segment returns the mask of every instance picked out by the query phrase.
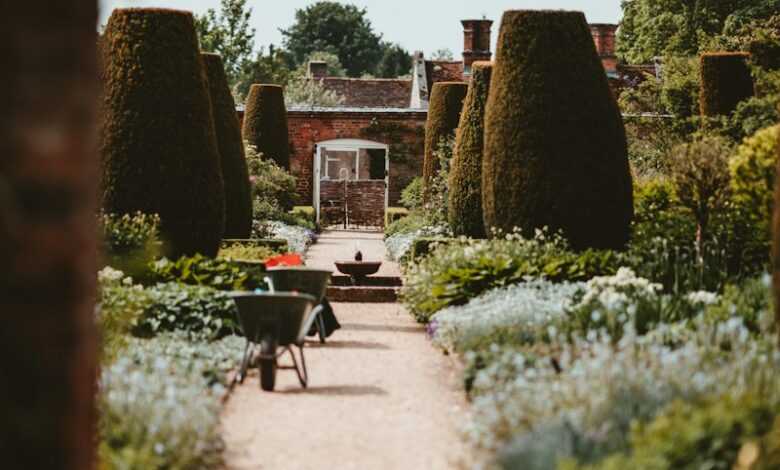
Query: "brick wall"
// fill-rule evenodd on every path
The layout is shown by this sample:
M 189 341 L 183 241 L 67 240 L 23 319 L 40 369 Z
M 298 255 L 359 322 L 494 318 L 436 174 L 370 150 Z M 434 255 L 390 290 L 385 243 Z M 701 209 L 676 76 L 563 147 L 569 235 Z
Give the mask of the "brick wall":
M 96 203 L 98 168 L 94 107 L 97 103 L 96 42 L 97 1 L 93 0 L 30 1 L 5 3 L 0 19 L 0 71 L 0 103 L 4 103 L 0 119 L 0 357 L 0 467 L 12 469 L 90 470 L 94 465 L 94 403 L 96 360 L 94 318 L 96 257 Z
M 361 181 L 350 181 L 345 185 L 343 181 L 323 181 L 320 188 L 321 202 L 325 207 L 335 206 L 342 210 L 346 198 L 346 206 L 349 213 L 349 221 L 351 225 L 370 227 L 380 227 L 384 225 L 385 181 L 363 180 Z M 343 218 L 337 218 L 329 222 L 342 222 Z
M 390 186 L 389 191 L 390 206 L 397 205 L 401 192 L 412 179 L 422 173 L 422 163 L 424 152 L 424 130 L 427 113 L 423 111 L 380 111 L 367 109 L 344 111 L 333 110 L 321 111 L 298 111 L 292 110 L 288 112 L 291 152 L 291 171 L 297 179 L 298 189 L 298 205 L 312 205 L 312 199 L 315 145 L 319 142 L 337 139 L 362 139 L 389 145 Z

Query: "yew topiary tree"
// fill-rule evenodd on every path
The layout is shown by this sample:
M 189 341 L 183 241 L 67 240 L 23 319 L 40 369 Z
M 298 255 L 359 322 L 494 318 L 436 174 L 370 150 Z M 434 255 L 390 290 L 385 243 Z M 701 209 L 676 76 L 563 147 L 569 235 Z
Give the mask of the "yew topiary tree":
M 225 219 L 224 189 L 207 85 L 191 12 L 162 9 L 116 9 L 110 17 L 104 35 L 104 71 L 103 124 L 100 149 L 103 165 L 103 205 L 105 211 L 116 213 L 156 213 L 160 215 L 162 235 L 172 256 L 199 254 L 215 256 L 224 233 Z
M 256 84 L 251 87 L 246 100 L 243 128 L 243 138 L 248 144 L 252 145 L 267 158 L 271 159 L 284 169 L 289 171 L 290 165 L 288 128 L 286 108 L 282 86 L 274 85 L 260 85 Z
M 440 82 L 434 84 L 431 93 L 425 132 L 425 149 L 423 167 L 423 189 L 424 199 L 426 199 L 432 179 L 440 167 L 435 153 L 442 140 L 452 138 L 459 124 L 464 100 L 468 90 L 468 84 L 461 82 Z
M 461 235 L 484 239 L 485 233 L 482 209 L 482 193 L 481 189 L 483 145 L 484 141 L 484 118 L 493 65 L 489 62 L 475 62 L 472 66 L 471 80 L 465 100 L 457 132 L 454 152 L 449 175 L 449 202 L 448 213 L 450 226 L 457 237 Z
M 700 59 L 700 67 L 701 81 L 699 101 L 701 115 L 711 117 L 731 114 L 737 107 L 739 103 L 752 97 L 755 91 L 750 69 L 748 65 L 749 54 L 738 52 L 719 52 L 703 54 Z
M 216 137 L 218 146 L 225 191 L 225 231 L 224 238 L 235 239 L 250 238 L 252 223 L 252 204 L 248 170 L 243 142 L 234 100 L 228 84 L 227 77 L 221 56 L 217 54 L 205 53 L 202 56 L 207 77 Z
M 485 118 L 485 148 L 483 158 L 483 209 L 486 228 L 510 231 L 517 227 L 527 236 L 544 227 L 561 231 L 575 249 L 598 248 L 622 248 L 629 239 L 629 226 L 633 216 L 632 183 L 627 156 L 626 134 L 619 110 L 610 89 L 584 16 L 581 12 L 549 11 L 508 11 L 503 15 Z
M 773 218 L 772 225 L 773 229 L 772 248 L 772 263 L 773 285 L 775 313 L 776 322 L 780 322 L 780 178 L 775 178 L 775 188 Z M 778 143 L 776 147 L 778 159 L 778 166 L 777 171 L 780 171 L 780 133 L 778 133 Z

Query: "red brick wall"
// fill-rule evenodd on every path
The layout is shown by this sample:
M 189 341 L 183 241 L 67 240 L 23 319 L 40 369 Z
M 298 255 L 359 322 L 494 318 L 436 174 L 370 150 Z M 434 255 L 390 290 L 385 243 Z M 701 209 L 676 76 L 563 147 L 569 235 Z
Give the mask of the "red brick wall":
M 389 145 L 390 187 L 390 206 L 397 205 L 401 192 L 415 176 L 421 175 L 424 150 L 424 130 L 427 113 L 415 111 L 406 112 L 338 111 L 288 111 L 291 152 L 291 171 L 297 179 L 298 187 L 298 205 L 312 205 L 313 173 L 313 157 L 315 153 L 315 145 L 319 142 L 336 139 L 362 139 Z
M 384 226 L 385 181 L 368 180 L 351 181 L 346 184 L 346 192 L 347 206 L 349 213 L 349 221 L 351 225 L 378 227 Z M 327 201 L 333 201 L 337 207 L 343 207 L 345 195 L 345 186 L 343 181 L 322 181 L 320 190 L 322 205 L 328 206 Z
M 0 179 L 0 385 L 0 468 L 13 469 L 89 470 L 95 465 L 94 402 L 96 363 L 96 335 L 94 325 L 97 235 L 95 218 L 98 171 L 95 119 L 98 89 L 96 42 L 97 1 L 93 0 L 4 2 L 0 21 L 0 43 L 4 44 L 0 60 Z

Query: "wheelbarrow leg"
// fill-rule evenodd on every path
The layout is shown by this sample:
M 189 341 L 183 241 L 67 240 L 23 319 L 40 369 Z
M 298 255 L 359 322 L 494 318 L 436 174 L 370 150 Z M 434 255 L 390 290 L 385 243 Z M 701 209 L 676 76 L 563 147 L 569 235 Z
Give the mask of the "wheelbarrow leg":
M 324 318 L 321 310 L 317 315 L 316 322 L 319 338 L 320 343 L 323 344 L 326 342 L 326 330 Z
M 277 358 L 276 354 L 277 342 L 277 338 L 271 334 L 266 334 L 261 342 L 260 349 L 260 357 L 258 362 L 258 366 L 260 371 L 260 385 L 263 390 L 268 391 L 273 391 L 275 386 L 275 381 L 277 369 Z
M 236 381 L 242 385 L 247 373 L 249 363 L 253 352 L 253 348 L 251 346 L 251 341 L 247 340 L 242 360 L 240 365 L 240 369 L 238 375 L 234 378 L 234 382 Z
M 299 379 L 300 384 L 303 388 L 307 388 L 308 384 L 308 374 L 305 359 L 305 357 L 302 345 L 297 345 L 301 359 L 302 371 L 297 362 L 296 356 L 292 347 L 288 347 L 288 350 L 292 358 L 293 364 Z

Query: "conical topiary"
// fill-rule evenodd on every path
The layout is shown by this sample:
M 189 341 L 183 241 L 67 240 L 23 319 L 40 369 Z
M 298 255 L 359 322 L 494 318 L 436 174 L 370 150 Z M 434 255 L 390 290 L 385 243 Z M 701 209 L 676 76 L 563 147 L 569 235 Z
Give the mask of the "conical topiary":
M 528 237 L 542 227 L 561 231 L 575 249 L 623 247 L 629 238 L 629 227 L 633 214 L 632 181 L 628 163 L 626 137 L 622 119 L 584 16 L 581 12 L 549 11 L 506 11 L 502 20 L 485 119 L 485 149 L 483 157 L 483 211 L 487 230 L 494 228 L 507 232 L 517 227 Z
M 455 147 L 449 175 L 449 205 L 448 212 L 450 225 L 456 237 L 461 235 L 484 239 L 485 233 L 482 209 L 482 194 L 481 187 L 484 134 L 484 117 L 493 66 L 490 62 L 474 62 L 472 66 L 472 75 L 457 131 Z
M 100 150 L 103 163 L 103 205 L 106 212 L 127 213 L 138 211 L 160 214 L 162 234 L 173 256 L 198 253 L 211 256 L 216 255 L 224 230 L 225 209 L 223 184 L 209 97 L 192 14 L 188 12 L 162 9 L 116 9 L 109 19 L 104 36 L 104 69 L 103 125 Z
M 700 111 L 703 116 L 714 116 L 731 114 L 740 102 L 754 96 L 754 86 L 750 69 L 748 65 L 749 54 L 740 52 L 718 52 L 703 54 L 700 59 L 701 84 L 700 89 Z
M 252 205 L 250 183 L 243 142 L 234 100 L 228 84 L 221 55 L 203 52 L 202 56 L 208 84 L 215 130 L 220 157 L 225 190 L 225 231 L 224 238 L 234 239 L 249 238 L 251 234 L 252 222 Z
M 425 132 L 425 149 L 423 167 L 423 188 L 424 198 L 427 199 L 427 195 L 432 180 L 439 167 L 439 162 L 434 154 L 442 139 L 447 139 L 452 137 L 459 124 L 464 99 L 468 89 L 468 84 L 461 82 L 440 82 L 434 84 L 431 92 Z
M 772 228 L 773 226 L 772 251 L 773 288 L 775 301 L 774 304 L 776 321 L 780 322 L 780 178 L 775 178 L 775 191 Z M 778 133 L 778 142 L 777 149 L 778 161 L 777 174 L 780 174 L 780 133 Z
M 256 85 L 251 86 L 246 102 L 243 127 L 243 139 L 253 146 L 267 158 L 271 159 L 284 169 L 289 171 L 290 165 L 288 128 L 286 107 L 282 87 L 275 85 Z

